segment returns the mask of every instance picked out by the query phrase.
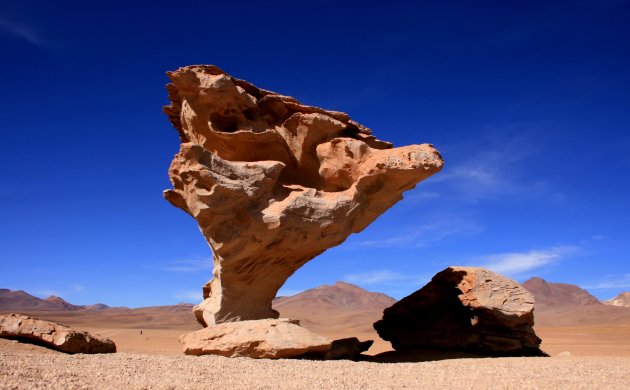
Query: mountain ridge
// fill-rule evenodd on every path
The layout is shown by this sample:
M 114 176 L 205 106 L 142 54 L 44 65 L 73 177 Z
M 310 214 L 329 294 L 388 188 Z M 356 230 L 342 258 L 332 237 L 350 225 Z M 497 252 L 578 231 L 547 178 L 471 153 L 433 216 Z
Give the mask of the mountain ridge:
M 630 308 L 630 291 L 625 291 L 627 292 L 622 292 L 620 293 L 616 296 L 608 300 L 605 300 L 601 302 L 605 304 L 620 307 L 625 307 Z
M 530 291 L 535 299 L 535 307 L 534 312 L 536 324 L 544 326 L 595 326 L 618 325 L 630 325 L 630 308 L 608 305 L 603 303 L 584 289 L 576 285 L 563 283 L 548 282 L 538 277 L 533 277 L 522 283 L 523 287 Z
M 291 296 L 277 298 L 273 303 L 274 309 L 278 310 L 281 316 L 300 320 L 303 325 L 316 333 L 333 335 L 335 331 L 353 332 L 367 336 L 373 333 L 372 323 L 380 319 L 384 309 L 394 304 L 397 300 L 382 293 L 369 291 L 355 285 L 343 281 L 330 285 L 322 285 Z M 0 289 L 0 312 L 19 312 L 53 318 L 67 319 L 75 318 L 81 321 L 89 319 L 116 322 L 121 324 L 138 323 L 147 328 L 153 323 L 164 322 L 176 327 L 189 328 L 197 325 L 191 311 L 193 304 L 187 303 L 136 308 L 112 307 L 102 304 L 80 306 L 71 304 L 59 297 L 38 298 L 23 291 L 13 291 L 6 289 Z M 535 323 L 544 326 L 618 325 L 630 325 L 630 308 L 611 304 L 604 304 L 579 286 L 563 283 L 548 282 L 535 276 L 521 284 L 535 296 Z
M 602 304 L 597 298 L 584 289 L 576 285 L 564 283 L 549 282 L 539 277 L 533 277 L 522 283 L 522 286 L 532 293 L 535 297 L 537 305 L 554 306 L 575 306 L 598 305 Z
M 14 310 L 21 311 L 65 311 L 96 310 L 102 310 L 111 307 L 101 303 L 89 305 L 76 305 L 69 302 L 60 297 L 53 295 L 43 299 L 32 295 L 22 290 L 13 290 L 0 288 L 0 311 L 10 311 Z

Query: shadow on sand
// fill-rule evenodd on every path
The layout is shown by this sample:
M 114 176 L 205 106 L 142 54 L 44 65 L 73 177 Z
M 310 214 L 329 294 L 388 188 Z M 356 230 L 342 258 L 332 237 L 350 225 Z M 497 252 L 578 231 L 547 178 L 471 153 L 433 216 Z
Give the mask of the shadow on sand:
M 410 349 L 412 350 L 396 351 L 387 351 L 373 356 L 365 355 L 361 355 L 361 361 L 380 363 L 394 363 L 417 362 L 425 362 L 452 359 L 475 358 L 485 358 L 496 357 L 494 356 L 487 356 L 464 352 L 460 352 L 428 349 Z
M 360 355 L 358 360 L 363 361 L 379 363 L 394 363 L 417 362 L 426 362 L 453 359 L 488 358 L 515 357 L 521 356 L 536 357 L 549 357 L 549 355 L 541 351 L 537 354 L 517 354 L 513 355 L 509 354 L 500 355 L 494 354 L 477 354 L 468 352 L 418 348 L 398 351 L 393 350 L 381 353 L 373 356 L 367 355 Z

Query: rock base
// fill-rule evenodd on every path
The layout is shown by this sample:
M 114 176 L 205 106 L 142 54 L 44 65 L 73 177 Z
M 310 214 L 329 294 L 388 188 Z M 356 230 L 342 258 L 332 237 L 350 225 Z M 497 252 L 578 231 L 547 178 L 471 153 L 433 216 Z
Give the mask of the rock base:
M 270 358 L 274 359 L 299 357 L 310 354 L 324 355 L 330 350 L 332 341 L 324 337 L 315 334 L 300 326 L 298 320 L 282 319 L 266 319 L 260 320 L 230 322 L 212 326 L 181 336 L 180 341 L 184 346 L 184 353 L 188 355 L 204 355 L 209 354 L 230 357 Z

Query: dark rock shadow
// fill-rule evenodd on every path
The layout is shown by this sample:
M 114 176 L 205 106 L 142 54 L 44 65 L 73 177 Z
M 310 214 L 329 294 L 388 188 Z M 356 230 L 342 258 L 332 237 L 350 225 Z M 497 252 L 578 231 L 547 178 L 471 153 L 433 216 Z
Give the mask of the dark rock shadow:
M 362 361 L 378 363 L 400 363 L 423 362 L 457 359 L 488 358 L 493 358 L 510 357 L 511 355 L 504 355 L 502 356 L 486 354 L 478 354 L 469 352 L 440 350 L 436 349 L 420 348 L 397 351 L 388 351 L 373 356 L 367 355 L 360 355 L 357 360 Z M 550 356 L 544 353 L 536 355 L 526 355 L 529 357 L 546 357 Z M 514 356 L 522 356 L 524 355 L 512 355 Z
M 2 335 L 0 338 L 8 340 L 17 341 L 18 343 L 39 346 L 54 351 L 67 354 L 72 354 L 68 352 L 63 351 L 54 345 L 55 344 L 48 343 L 40 339 L 34 337 L 20 336 L 16 336 Z
M 494 356 L 485 356 L 466 352 L 450 351 L 422 348 L 415 349 L 412 349 L 400 351 L 387 351 L 373 356 L 367 355 L 361 355 L 359 360 L 362 361 L 378 363 L 396 363 L 419 362 L 424 362 L 445 360 L 452 359 L 479 358 L 488 358 Z

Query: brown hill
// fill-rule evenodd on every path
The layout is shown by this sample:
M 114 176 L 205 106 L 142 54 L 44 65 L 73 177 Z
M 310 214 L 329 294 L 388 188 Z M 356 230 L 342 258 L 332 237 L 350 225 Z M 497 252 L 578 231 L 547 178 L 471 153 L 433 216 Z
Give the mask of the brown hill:
M 600 305 L 601 303 L 598 299 L 583 289 L 575 285 L 562 283 L 551 283 L 537 277 L 533 277 L 521 284 L 534 295 L 537 306 L 549 306 L 556 307 L 575 306 Z
M 615 297 L 611 299 L 603 301 L 601 302 L 607 305 L 630 308 L 630 292 L 622 292 Z
M 281 317 L 299 319 L 304 327 L 314 332 L 334 339 L 355 336 L 363 340 L 367 339 L 380 340 L 373 328 L 372 324 L 381 318 L 384 309 L 392 305 L 396 300 L 382 293 L 371 292 L 354 285 L 342 282 L 331 285 L 324 285 L 290 297 L 282 297 L 274 301 L 273 307 L 280 312 Z M 378 350 L 387 350 L 388 345 L 383 344 Z
M 44 300 L 54 305 L 60 309 L 58 310 L 67 311 L 73 311 L 80 310 L 84 309 L 84 306 L 73 305 L 61 298 L 53 295 L 45 299 Z
M 276 310 L 298 307 L 302 309 L 334 310 L 369 311 L 382 311 L 396 302 L 396 300 L 382 293 L 368 291 L 355 285 L 339 281 L 333 285 L 323 285 L 289 297 L 280 297 L 273 303 Z
M 55 311 L 60 310 L 58 306 L 51 302 L 38 298 L 20 290 L 18 291 L 14 291 L 7 289 L 0 289 L 0 311 L 19 311 L 26 310 L 49 311 Z
M 93 305 L 75 305 L 58 296 L 52 295 L 45 299 L 41 299 L 23 291 L 12 291 L 5 288 L 0 288 L 0 312 L 8 312 L 12 311 L 19 312 L 28 312 L 51 311 L 57 312 L 66 311 L 95 310 L 102 310 L 110 307 L 99 302 Z
M 8 312 L 12 311 L 21 312 L 46 311 L 53 311 L 58 312 L 88 310 L 101 310 L 110 307 L 99 303 L 91 305 L 75 305 L 68 302 L 62 298 L 54 295 L 44 299 L 39 298 L 22 291 L 14 291 L 7 289 L 0 289 L 0 312 Z
M 560 283 L 551 283 L 540 278 L 534 277 L 521 284 L 535 296 L 535 321 L 537 325 L 554 327 L 565 326 L 589 326 L 630 325 L 630 308 L 604 305 L 600 301 L 585 290 L 575 285 Z
M 86 309 L 87 310 L 101 310 L 110 308 L 110 306 L 100 303 L 96 303 L 98 304 L 86 305 L 82 307 Z

